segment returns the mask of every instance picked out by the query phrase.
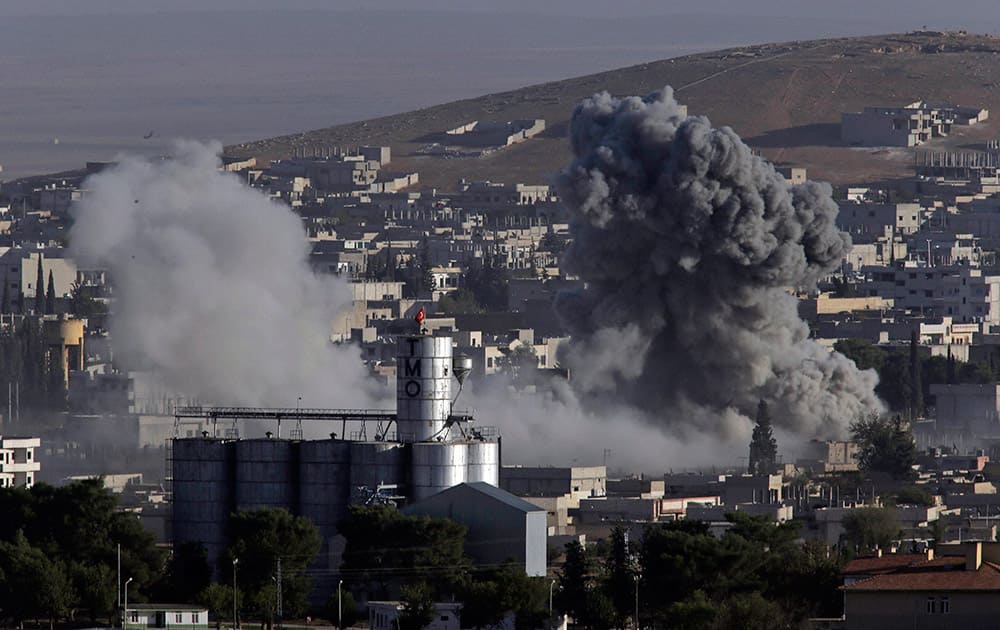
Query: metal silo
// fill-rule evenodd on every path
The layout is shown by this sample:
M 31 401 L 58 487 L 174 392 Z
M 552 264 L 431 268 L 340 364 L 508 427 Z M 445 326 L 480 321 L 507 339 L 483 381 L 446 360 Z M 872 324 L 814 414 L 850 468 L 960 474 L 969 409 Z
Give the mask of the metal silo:
M 356 488 L 363 487 L 374 490 L 379 484 L 396 484 L 402 487 L 406 483 L 405 468 L 405 450 L 402 444 L 394 442 L 351 442 L 350 447 L 350 490 L 353 498 Z
M 412 444 L 412 500 L 419 500 L 466 481 L 467 477 L 467 456 L 468 444 L 464 442 L 446 443 L 431 442 Z
M 327 539 L 335 535 L 338 522 L 346 515 L 350 499 L 351 471 L 350 443 L 340 440 L 317 440 L 301 442 L 299 446 L 299 513 L 313 521 L 319 528 L 325 544 Z
M 491 441 L 468 443 L 467 472 L 467 481 L 471 482 L 480 481 L 488 483 L 495 486 L 499 486 L 499 446 L 497 442 Z
M 298 444 L 292 441 L 266 438 L 243 440 L 236 443 L 235 482 L 235 498 L 237 510 L 250 510 L 269 507 L 286 509 L 294 513 L 297 506 L 298 468 L 295 461 Z
M 172 447 L 172 502 L 173 542 L 198 541 L 204 544 L 212 567 L 226 545 L 226 529 L 229 515 L 234 508 L 233 473 L 233 461 L 234 451 L 232 442 L 209 438 L 191 438 L 187 439 L 174 439 Z
M 397 436 L 400 442 L 418 442 L 431 440 L 442 434 L 451 412 L 452 396 L 452 341 L 451 337 L 408 336 L 399 338 L 397 344 Z

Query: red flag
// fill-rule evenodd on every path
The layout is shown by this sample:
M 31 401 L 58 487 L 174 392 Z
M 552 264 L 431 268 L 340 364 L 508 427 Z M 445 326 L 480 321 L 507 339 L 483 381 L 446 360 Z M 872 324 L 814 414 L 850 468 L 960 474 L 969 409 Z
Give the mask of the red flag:
M 415 321 L 419 324 L 422 324 L 426 316 L 424 307 L 422 306 L 419 310 L 414 317 Z

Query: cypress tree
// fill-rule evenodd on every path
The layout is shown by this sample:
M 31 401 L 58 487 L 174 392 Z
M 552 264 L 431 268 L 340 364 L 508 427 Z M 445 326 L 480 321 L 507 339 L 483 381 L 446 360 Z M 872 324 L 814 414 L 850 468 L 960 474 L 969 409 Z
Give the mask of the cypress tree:
M 42 259 L 43 254 L 39 251 L 35 285 L 34 314 L 38 315 L 42 314 L 45 305 L 44 300 L 44 281 Z
M 911 403 L 911 418 L 915 418 L 919 416 L 923 413 L 923 390 L 920 369 L 921 368 L 918 347 L 918 339 L 917 330 L 911 331 L 910 350 L 910 384 L 911 395 L 910 399 Z
M 2 299 L 0 299 L 0 313 L 6 313 L 11 312 L 9 294 L 8 288 L 8 284 L 5 279 L 2 279 L 3 283 Z
M 758 407 L 756 417 L 756 422 L 749 447 L 748 471 L 752 474 L 773 474 L 777 459 L 777 447 L 776 440 L 773 435 L 769 410 L 766 402 L 761 398 Z
M 54 314 L 55 312 L 56 297 L 54 287 L 54 279 L 52 270 L 50 269 L 49 271 L 47 288 L 46 293 L 45 314 Z

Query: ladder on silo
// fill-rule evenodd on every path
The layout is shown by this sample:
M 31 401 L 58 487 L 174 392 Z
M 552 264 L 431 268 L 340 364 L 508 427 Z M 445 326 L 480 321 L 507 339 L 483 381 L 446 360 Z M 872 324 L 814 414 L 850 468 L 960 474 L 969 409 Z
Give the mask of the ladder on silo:
M 172 461 L 173 439 L 168 438 L 165 442 L 165 466 L 163 482 L 164 491 L 166 492 L 168 502 L 172 502 Z

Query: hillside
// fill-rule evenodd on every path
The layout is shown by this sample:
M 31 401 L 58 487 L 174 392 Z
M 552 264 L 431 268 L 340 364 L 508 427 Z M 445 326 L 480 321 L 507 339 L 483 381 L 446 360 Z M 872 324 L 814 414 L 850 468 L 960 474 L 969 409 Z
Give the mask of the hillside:
M 389 144 L 393 150 L 392 171 L 418 170 L 422 187 L 451 189 L 460 178 L 540 183 L 567 162 L 566 128 L 575 102 L 597 91 L 607 90 L 614 94 L 646 94 L 665 85 L 674 85 L 679 101 L 688 105 L 690 113 L 708 115 L 715 125 L 731 125 L 749 143 L 775 162 L 807 167 L 811 178 L 828 180 L 836 184 L 888 180 L 907 176 L 914 154 L 904 149 L 881 150 L 844 147 L 839 140 L 840 112 L 858 110 L 867 105 L 901 105 L 920 99 L 994 108 L 1000 101 L 1000 38 L 960 33 L 921 33 L 769 44 L 686 56 L 449 103 L 407 113 L 228 147 L 227 155 L 253 156 L 266 160 L 290 156 L 296 147 L 349 147 L 361 144 Z M 545 118 L 548 127 L 542 136 L 484 157 L 442 158 L 414 154 L 430 135 L 475 119 L 508 120 L 519 118 Z M 974 145 L 999 135 L 995 118 L 982 125 L 966 129 L 924 148 Z

